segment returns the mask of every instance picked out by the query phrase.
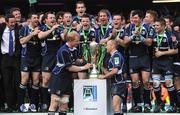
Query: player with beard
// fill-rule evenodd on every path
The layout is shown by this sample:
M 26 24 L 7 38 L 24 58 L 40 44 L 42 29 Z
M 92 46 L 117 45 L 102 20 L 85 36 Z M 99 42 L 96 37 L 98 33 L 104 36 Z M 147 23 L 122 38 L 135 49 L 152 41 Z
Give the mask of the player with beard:
M 21 82 L 19 86 L 19 93 L 18 91 L 19 97 L 19 102 L 20 108 L 19 108 L 21 112 L 26 112 L 29 110 L 25 107 L 24 102 L 24 101 L 26 90 L 26 89 L 30 74 L 31 72 L 32 78 L 32 84 L 31 89 L 30 104 L 29 108 L 32 112 L 36 112 L 38 110 L 39 98 L 39 82 L 41 67 L 41 44 L 39 39 L 38 38 L 38 34 L 40 31 L 38 25 L 38 15 L 36 14 L 29 14 L 30 24 L 26 26 L 23 27 L 20 32 L 20 43 L 22 44 L 21 59 Z
M 61 45 L 62 41 L 60 36 L 61 30 L 59 28 L 60 25 L 56 23 L 55 15 L 51 12 L 48 12 L 44 14 L 45 20 L 45 24 L 46 25 L 42 26 L 41 31 L 38 35 L 39 39 L 43 40 L 42 41 L 41 45 L 42 47 L 42 81 L 41 91 L 42 97 L 41 109 L 43 110 L 47 110 L 49 103 L 49 99 L 48 86 L 49 80 L 51 76 L 51 72 L 54 67 L 56 62 L 56 58 L 55 56 L 58 49 Z

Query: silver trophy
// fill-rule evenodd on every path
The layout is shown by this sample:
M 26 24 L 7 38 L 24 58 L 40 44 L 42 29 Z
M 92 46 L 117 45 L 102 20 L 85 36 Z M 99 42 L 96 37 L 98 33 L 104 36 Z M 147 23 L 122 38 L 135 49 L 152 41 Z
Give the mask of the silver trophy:
M 98 43 L 97 43 L 94 41 L 92 41 L 92 43 L 91 41 L 89 45 L 90 49 L 89 47 L 90 51 L 90 56 L 91 56 L 90 60 L 91 58 L 91 63 L 93 66 L 92 70 L 90 71 L 89 78 L 92 79 L 97 79 L 98 77 L 99 72 L 98 72 L 97 68 L 97 64 L 96 66 L 98 59 L 97 60 L 98 56 L 98 51 L 99 47 Z

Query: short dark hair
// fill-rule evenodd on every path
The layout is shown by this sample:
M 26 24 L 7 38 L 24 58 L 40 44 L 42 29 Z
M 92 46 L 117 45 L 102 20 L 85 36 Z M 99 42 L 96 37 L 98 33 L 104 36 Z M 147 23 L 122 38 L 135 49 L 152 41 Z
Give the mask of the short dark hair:
M 58 20 L 59 16 L 63 17 L 64 13 L 64 11 L 60 11 L 56 13 L 56 20 Z
M 5 16 L 4 15 L 0 15 L 0 18 L 5 18 Z
M 48 18 L 48 14 L 54 14 L 54 12 L 50 11 L 49 11 L 44 14 L 44 18 L 47 19 Z
M 147 10 L 146 13 L 148 13 L 153 16 L 153 17 L 155 21 L 158 17 L 158 13 L 156 11 L 152 10 Z
M 162 25 L 160 26 L 166 26 L 166 22 L 164 18 L 160 17 L 162 18 L 155 19 L 157 20 L 154 22 L 158 22 Z
M 112 17 L 116 16 L 120 16 L 122 21 L 124 19 L 126 18 L 121 14 L 116 13 L 112 15 L 114 16 Z
M 106 13 L 108 18 L 109 16 L 110 18 L 109 11 L 110 10 L 105 9 L 101 9 L 98 13 L 98 18 L 101 12 L 102 13 Z
M 132 12 L 132 16 L 138 15 L 140 19 L 141 18 L 142 20 L 143 16 L 143 12 L 140 10 L 135 10 Z
M 167 18 L 165 19 L 169 19 L 170 22 L 173 22 L 173 17 L 169 15 L 163 17 L 165 18 L 163 19 Z
M 15 18 L 15 16 L 11 14 L 7 14 L 5 17 L 5 21 L 8 22 L 9 22 L 9 18 Z
M 91 20 L 90 16 L 91 15 L 85 14 L 80 18 L 89 18 Z
M 32 13 L 28 14 L 28 19 L 29 19 L 33 16 L 31 15 L 39 15 L 36 13 Z M 38 16 L 38 17 L 39 17 L 40 16 Z
M 85 8 L 86 7 L 84 2 L 82 1 L 78 1 L 76 2 L 76 6 L 77 8 L 77 4 L 84 4 Z
M 66 10 L 63 14 L 63 19 L 64 17 L 64 15 L 67 14 L 71 14 L 72 16 L 71 12 L 67 11 Z
M 10 14 L 13 14 L 14 11 L 20 11 L 20 8 L 14 7 L 10 9 Z

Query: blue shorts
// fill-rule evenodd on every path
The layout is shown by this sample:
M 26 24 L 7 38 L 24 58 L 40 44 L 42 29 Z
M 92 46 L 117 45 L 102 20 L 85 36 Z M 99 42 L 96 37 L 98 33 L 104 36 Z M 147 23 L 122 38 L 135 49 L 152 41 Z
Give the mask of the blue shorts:
M 55 66 L 56 62 L 56 54 L 54 53 L 55 54 L 51 53 L 53 54 L 49 54 L 42 57 L 42 64 L 41 69 L 42 67 L 42 72 L 51 72 Z
M 52 75 L 49 82 L 49 89 L 51 94 L 53 94 L 57 95 L 61 97 L 63 95 L 71 95 L 73 91 L 73 85 L 72 87 L 73 83 L 72 75 L 68 73 L 63 72 L 65 73 L 59 73 L 61 74 L 57 75 L 52 74 Z
M 180 77 L 180 65 L 174 65 L 173 63 L 173 67 L 174 77 Z
M 112 84 L 111 87 L 111 92 L 112 96 L 117 95 L 123 99 L 125 98 L 126 88 L 126 83 L 122 83 L 118 84 Z
M 35 57 L 22 57 L 21 60 L 21 71 L 26 72 L 40 72 L 41 70 L 41 63 L 42 59 L 41 56 L 37 57 L 39 56 Z
M 160 60 L 156 59 L 153 59 L 152 68 L 152 74 L 156 74 L 169 75 L 173 75 L 173 64 L 172 60 L 162 60 L 158 59 Z
M 145 55 L 146 56 L 135 57 L 131 58 L 130 56 L 129 61 L 129 73 L 131 74 L 135 73 L 139 73 L 141 71 L 145 71 L 150 72 L 151 71 L 150 66 L 150 57 Z

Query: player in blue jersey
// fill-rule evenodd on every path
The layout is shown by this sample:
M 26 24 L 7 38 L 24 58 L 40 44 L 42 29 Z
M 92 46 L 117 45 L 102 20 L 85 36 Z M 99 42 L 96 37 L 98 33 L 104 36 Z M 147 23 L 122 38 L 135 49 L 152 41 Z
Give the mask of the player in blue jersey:
M 51 102 L 48 115 L 55 115 L 55 113 L 57 109 L 58 106 L 60 110 L 60 111 L 59 115 L 66 115 L 66 113 L 68 109 L 69 98 L 72 93 L 73 89 L 72 86 L 73 80 L 72 73 L 86 70 L 92 67 L 92 65 L 88 63 L 86 65 L 82 66 L 77 66 L 73 63 L 77 61 L 75 60 L 74 62 L 74 56 L 73 52 L 75 48 L 79 43 L 80 37 L 78 33 L 74 31 L 68 33 L 66 38 L 67 42 L 59 49 L 56 56 L 57 60 L 56 66 L 55 67 L 52 72 L 52 77 L 50 78 L 50 82 L 49 87 L 51 94 Z
M 30 24 L 26 26 L 23 27 L 20 32 L 20 43 L 22 44 L 21 59 L 21 82 L 19 86 L 19 93 L 18 91 L 19 97 L 19 102 L 20 108 L 18 109 L 22 112 L 26 112 L 29 110 L 25 107 L 24 102 L 24 101 L 26 90 L 26 89 L 30 74 L 31 72 L 32 78 L 32 84 L 31 89 L 30 104 L 29 108 L 32 112 L 36 112 L 38 110 L 39 98 L 39 81 L 41 69 L 41 45 L 40 41 L 38 37 L 38 32 L 39 34 L 40 30 L 38 26 L 38 15 L 36 14 L 30 14 L 29 18 L 30 20 Z
M 54 67 L 56 62 L 56 58 L 55 56 L 57 51 L 61 45 L 62 44 L 62 40 L 60 35 L 61 31 L 60 27 L 59 27 L 60 25 L 56 23 L 55 15 L 51 12 L 48 12 L 44 14 L 45 20 L 45 25 L 41 27 L 41 31 L 38 35 L 39 39 L 43 40 L 42 41 L 41 45 L 42 47 L 42 85 L 41 89 L 42 99 L 42 110 L 45 110 L 49 107 L 47 107 L 49 104 L 48 94 L 49 96 L 48 90 L 48 86 L 49 80 L 51 76 L 51 72 Z
M 81 22 L 82 26 L 81 30 L 79 31 L 80 37 L 80 43 L 78 47 L 79 51 L 78 56 L 80 57 L 78 58 L 82 60 L 82 61 L 81 65 L 85 65 L 83 64 L 90 62 L 90 58 L 89 55 L 90 57 L 89 46 L 90 42 L 95 41 L 96 41 L 96 37 L 97 38 L 95 29 L 91 26 L 91 19 L 90 19 L 89 15 L 84 14 L 82 17 L 82 18 Z M 87 71 L 83 72 L 79 72 L 78 74 L 78 78 L 81 79 L 87 78 Z
M 138 10 L 134 10 L 132 13 L 133 23 L 130 24 L 126 32 L 127 34 L 125 37 L 125 44 L 129 45 L 128 46 L 129 54 L 129 71 L 131 76 L 132 82 L 132 88 L 134 103 L 134 105 L 131 110 L 133 112 L 142 112 L 141 102 L 142 104 L 141 96 L 141 92 L 140 77 L 142 77 L 143 84 L 144 88 L 144 93 L 145 91 L 146 95 L 150 95 L 150 90 L 148 84 L 149 84 L 150 72 L 150 58 L 148 50 L 148 47 L 151 46 L 152 42 L 152 38 L 148 38 L 148 34 L 147 27 L 146 25 L 142 23 L 143 14 L 142 11 Z M 149 100 L 144 100 L 145 110 L 148 108 L 150 112 L 150 98 L 146 98 Z
M 172 34 L 165 30 L 166 24 L 165 20 L 161 18 L 155 21 L 155 27 L 156 33 L 154 38 L 153 39 L 153 52 L 154 56 L 153 57 L 152 72 L 153 86 L 156 98 L 157 98 L 157 102 L 154 112 L 160 112 L 162 108 L 161 94 L 160 83 L 161 77 L 163 77 L 165 81 L 165 84 L 167 88 L 169 94 L 170 100 L 170 106 L 167 111 L 168 112 L 174 112 L 174 106 L 175 102 L 174 101 L 174 97 L 176 94 L 174 85 L 173 80 L 173 69 L 172 67 L 173 63 L 173 59 L 172 55 L 177 53 L 178 51 L 177 46 L 172 42 L 176 41 L 176 38 Z
M 108 61 L 108 66 L 105 70 L 105 68 L 102 69 L 103 73 L 98 76 L 99 79 L 110 79 L 111 81 L 111 86 L 112 102 L 113 112 L 114 110 L 114 115 L 123 115 L 122 111 L 121 110 L 121 103 L 122 101 L 125 97 L 126 86 L 125 79 L 122 73 L 123 63 L 124 65 L 124 59 L 122 55 L 118 51 L 116 47 L 118 46 L 117 41 L 113 40 L 109 40 L 107 43 L 106 50 L 107 48 L 107 53 L 110 53 L 111 56 Z

